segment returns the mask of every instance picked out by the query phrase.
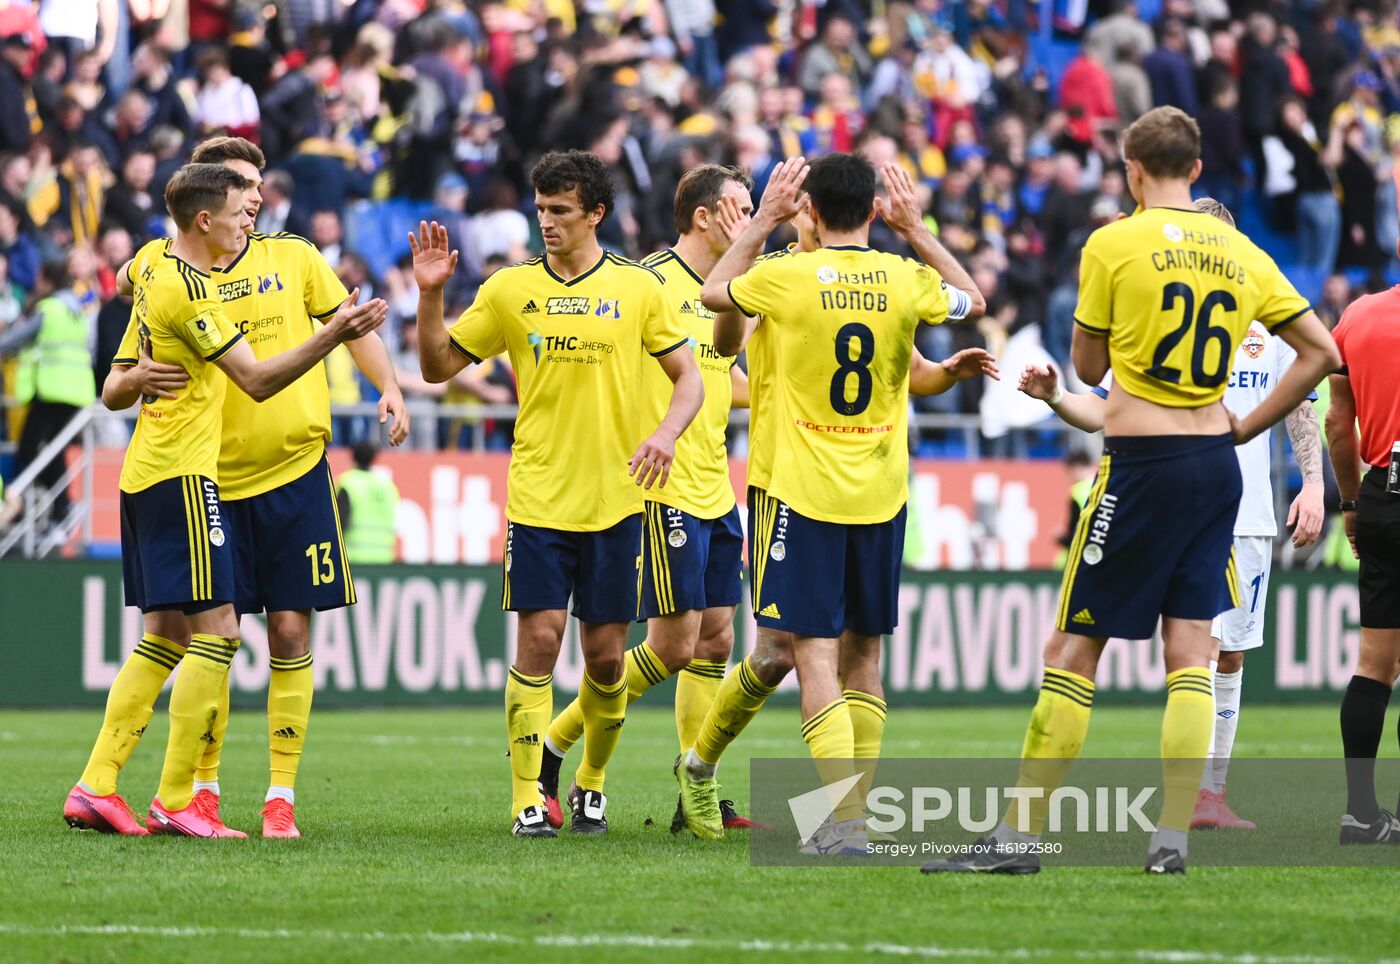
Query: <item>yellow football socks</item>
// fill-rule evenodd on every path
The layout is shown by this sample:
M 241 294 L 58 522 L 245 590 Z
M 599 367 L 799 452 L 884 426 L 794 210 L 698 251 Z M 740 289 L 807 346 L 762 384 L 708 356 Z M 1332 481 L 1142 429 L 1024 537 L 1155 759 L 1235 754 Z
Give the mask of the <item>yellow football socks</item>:
M 314 690 L 314 672 L 311 653 L 307 652 L 300 657 L 285 660 L 272 658 L 268 695 L 268 715 L 270 758 L 270 786 L 294 788 L 307 731 Z
M 861 691 L 847 689 L 842 692 L 848 706 L 852 724 L 854 756 L 863 777 L 858 785 L 859 799 L 865 800 L 872 785 L 875 768 L 880 755 L 887 714 L 887 705 L 883 699 Z
M 213 740 L 213 730 L 219 719 L 222 700 L 227 689 L 231 661 L 240 644 L 239 638 L 227 638 L 206 634 L 194 634 L 182 669 L 172 689 L 169 708 L 170 733 L 158 791 L 159 800 L 166 809 L 176 811 L 184 809 L 192 801 L 194 773 L 205 744 Z
M 530 806 L 540 806 L 542 801 L 538 786 L 544 735 L 552 713 L 552 673 L 537 677 L 525 675 L 512 667 L 505 686 L 505 700 L 512 787 L 511 817 Z
M 82 784 L 93 793 L 104 796 L 115 792 L 118 774 L 129 758 L 148 724 L 161 689 L 186 652 L 184 647 L 162 637 L 146 634 L 120 669 L 109 691 L 102 726 L 81 779 Z
M 1013 829 L 1032 834 L 1042 834 L 1046 818 L 1048 795 L 1058 786 L 1082 747 L 1088 730 L 1095 687 L 1094 681 L 1068 671 L 1046 667 L 1041 689 L 1024 741 L 1018 785 L 1022 787 L 1042 787 L 1046 792 L 1044 796 L 1032 801 L 1024 814 L 1018 800 L 1014 800 L 1006 812 L 1004 822 Z
M 645 641 L 625 653 L 625 677 L 629 704 L 651 688 L 665 680 L 670 674 L 661 660 Z M 579 699 L 575 698 L 549 725 L 548 736 L 551 745 L 562 754 L 566 754 L 584 735 L 584 715 Z
M 1167 674 L 1167 702 L 1163 722 L 1160 747 L 1163 760 L 1164 796 L 1162 812 L 1158 826 L 1169 830 L 1188 831 L 1205 759 L 1211 748 L 1215 717 L 1210 671 L 1204 667 L 1190 667 Z
M 677 676 L 675 699 L 675 712 L 679 746 L 682 754 L 694 746 L 707 714 L 721 688 L 725 674 L 726 662 L 720 661 L 694 659 Z
M 585 671 L 578 698 L 584 721 L 585 742 L 582 760 L 577 769 L 575 780 L 580 788 L 600 792 L 604 790 L 604 770 L 619 740 L 629 698 L 626 678 L 609 685 L 599 684 Z
M 229 720 L 230 698 L 229 686 L 222 691 L 218 717 L 212 732 L 213 739 L 206 744 L 195 772 L 195 782 L 200 783 L 217 783 L 221 761 L 221 755 Z
M 854 736 L 850 711 L 845 699 L 837 699 L 817 712 L 801 726 L 802 736 L 808 746 L 823 784 L 829 785 L 851 777 L 854 773 Z M 863 817 L 863 800 L 853 786 L 834 810 L 832 819 L 838 823 Z
M 692 750 L 701 761 L 712 766 L 718 764 L 723 753 L 759 710 L 776 688 L 767 686 L 761 682 L 752 667 L 750 656 L 731 669 L 721 682 L 696 736 Z

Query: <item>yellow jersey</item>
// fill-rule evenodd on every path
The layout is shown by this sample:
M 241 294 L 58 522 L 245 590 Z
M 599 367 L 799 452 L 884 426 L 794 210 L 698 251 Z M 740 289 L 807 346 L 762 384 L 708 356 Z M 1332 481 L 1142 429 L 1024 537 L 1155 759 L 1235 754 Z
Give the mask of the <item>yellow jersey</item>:
M 745 346 L 750 396 L 749 425 L 749 444 L 746 479 L 748 486 L 766 491 L 770 483 L 776 440 L 776 403 L 773 397 L 777 375 L 776 340 L 771 334 L 773 328 L 760 320 Z M 762 256 L 759 261 L 784 257 L 797 252 L 797 246 L 793 244 L 784 249 Z
M 241 254 L 225 268 L 214 268 L 212 280 L 226 317 L 243 333 L 259 362 L 299 346 L 314 334 L 316 324 L 332 316 L 348 295 L 345 288 L 318 250 L 309 241 L 291 234 L 252 234 Z M 330 439 L 330 396 L 325 365 L 317 365 L 270 399 L 259 403 L 240 390 L 226 392 L 218 476 L 222 497 L 229 501 L 250 498 L 294 481 L 316 467 Z M 157 257 L 168 249 L 169 239 L 156 239 L 144 246 L 137 256 Z
M 1165 407 L 1196 408 L 1219 401 L 1225 392 L 1235 352 L 1254 319 L 1273 334 L 1311 309 L 1267 254 L 1242 233 L 1208 214 L 1177 208 L 1149 208 L 1093 231 L 1082 252 L 1076 324 L 1093 335 L 1106 336 L 1115 382 L 1132 395 Z
M 481 287 L 474 302 L 448 330 L 451 345 L 473 363 L 506 352 L 517 377 L 520 408 L 508 477 L 506 517 L 516 523 L 570 531 L 601 531 L 642 510 L 642 491 L 628 475 L 628 462 L 637 446 L 656 426 L 644 423 L 636 395 L 646 366 L 689 343 L 659 274 L 641 265 L 605 251 L 594 267 L 568 282 L 556 275 L 542 256 L 496 272 Z
M 181 366 L 189 376 L 188 383 L 175 399 L 143 396 L 135 430 L 124 457 L 119 486 L 123 492 L 137 493 L 159 482 L 185 475 L 198 475 L 217 481 L 222 413 L 228 378 L 213 363 L 243 336 L 223 315 L 211 276 L 164 250 L 153 256 L 143 249 L 135 258 L 130 269 L 135 286 L 132 316 L 113 365 L 136 365 L 141 354 L 148 352 L 156 362 Z
M 737 357 L 718 354 L 713 345 L 714 313 L 701 303 L 703 280 L 669 247 L 641 263 L 655 270 L 665 281 L 665 295 L 674 305 L 681 328 L 696 359 L 704 383 L 705 397 L 701 411 L 676 443 L 674 460 L 667 485 L 646 491 L 643 498 L 673 507 L 701 519 L 717 519 L 734 509 L 735 497 L 729 475 L 726 435 L 732 399 L 731 371 Z M 674 386 L 660 365 L 644 365 L 642 379 L 643 425 L 658 425 L 667 412 Z
M 873 524 L 892 519 L 908 499 L 908 374 L 917 323 L 939 324 L 949 316 L 949 296 L 938 272 L 921 263 L 861 246 L 837 246 L 762 260 L 729 284 L 730 300 L 747 315 L 764 315 L 762 327 L 771 326 L 780 364 L 774 386 L 776 443 L 768 492 L 808 518 L 843 524 Z

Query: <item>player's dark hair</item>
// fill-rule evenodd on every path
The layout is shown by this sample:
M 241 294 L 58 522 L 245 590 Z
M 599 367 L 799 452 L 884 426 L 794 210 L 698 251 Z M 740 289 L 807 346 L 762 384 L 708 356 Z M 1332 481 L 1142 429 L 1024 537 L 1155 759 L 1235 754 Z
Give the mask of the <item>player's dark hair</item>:
M 876 174 L 873 166 L 864 158 L 844 153 L 828 153 L 814 161 L 803 186 L 810 199 L 814 211 L 824 225 L 835 231 L 855 230 L 868 222 L 873 208 L 876 191 Z
M 564 194 L 576 189 L 582 207 L 585 212 L 592 212 L 600 205 L 604 208 L 603 219 L 612 212 L 615 201 L 615 189 L 610 173 L 601 160 L 594 155 L 580 150 L 571 150 L 560 152 L 550 152 L 542 156 L 531 172 L 531 185 L 537 193 L 544 195 Z
M 221 164 L 231 161 L 243 161 L 253 165 L 260 171 L 265 167 L 265 155 L 257 145 L 242 137 L 216 136 L 203 141 L 195 148 L 191 156 L 191 163 L 210 164 Z
M 1150 178 L 1188 178 L 1200 157 L 1200 130 L 1195 120 L 1179 108 L 1168 106 L 1155 108 L 1138 118 L 1126 131 L 1123 140 L 1123 152 L 1125 159 L 1139 163 Z
M 679 234 L 686 234 L 692 229 L 695 211 L 702 207 L 713 212 L 722 196 L 726 183 L 732 181 L 738 183 L 746 190 L 752 190 L 753 180 L 736 167 L 713 164 L 702 164 L 686 172 L 678 183 L 674 205 L 674 223 Z
M 230 191 L 244 191 L 251 187 L 251 182 L 235 171 L 221 164 L 193 163 L 181 167 L 172 177 L 166 188 L 165 199 L 167 209 L 181 230 L 189 230 L 200 211 L 218 212 L 224 210 Z

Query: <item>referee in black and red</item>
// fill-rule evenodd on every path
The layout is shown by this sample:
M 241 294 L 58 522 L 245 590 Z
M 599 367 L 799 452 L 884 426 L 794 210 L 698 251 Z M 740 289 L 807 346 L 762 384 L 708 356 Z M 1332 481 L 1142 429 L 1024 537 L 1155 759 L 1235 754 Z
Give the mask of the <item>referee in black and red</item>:
M 1331 403 L 1325 422 L 1330 454 L 1340 492 L 1345 530 L 1359 563 L 1361 647 L 1358 663 L 1341 704 L 1341 729 L 1347 769 L 1348 807 L 1340 827 L 1340 843 L 1400 843 L 1400 821 L 1378 805 L 1374 779 L 1376 754 L 1384 731 L 1386 710 L 1400 670 L 1400 286 L 1361 298 L 1347 308 L 1333 333 L 1342 358 L 1342 369 L 1330 377 Z

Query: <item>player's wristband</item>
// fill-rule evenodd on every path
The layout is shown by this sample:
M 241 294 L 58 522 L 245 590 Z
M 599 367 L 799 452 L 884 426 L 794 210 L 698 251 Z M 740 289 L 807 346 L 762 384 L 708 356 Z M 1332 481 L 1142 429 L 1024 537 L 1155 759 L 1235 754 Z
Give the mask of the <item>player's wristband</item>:
M 1354 500 L 1344 500 L 1339 503 L 1339 509 L 1343 512 L 1352 512 L 1357 511 L 1358 505 L 1358 501 Z
M 1065 394 L 1062 386 L 1057 384 L 1055 391 L 1047 403 L 1051 408 L 1055 408 L 1063 399 Z

